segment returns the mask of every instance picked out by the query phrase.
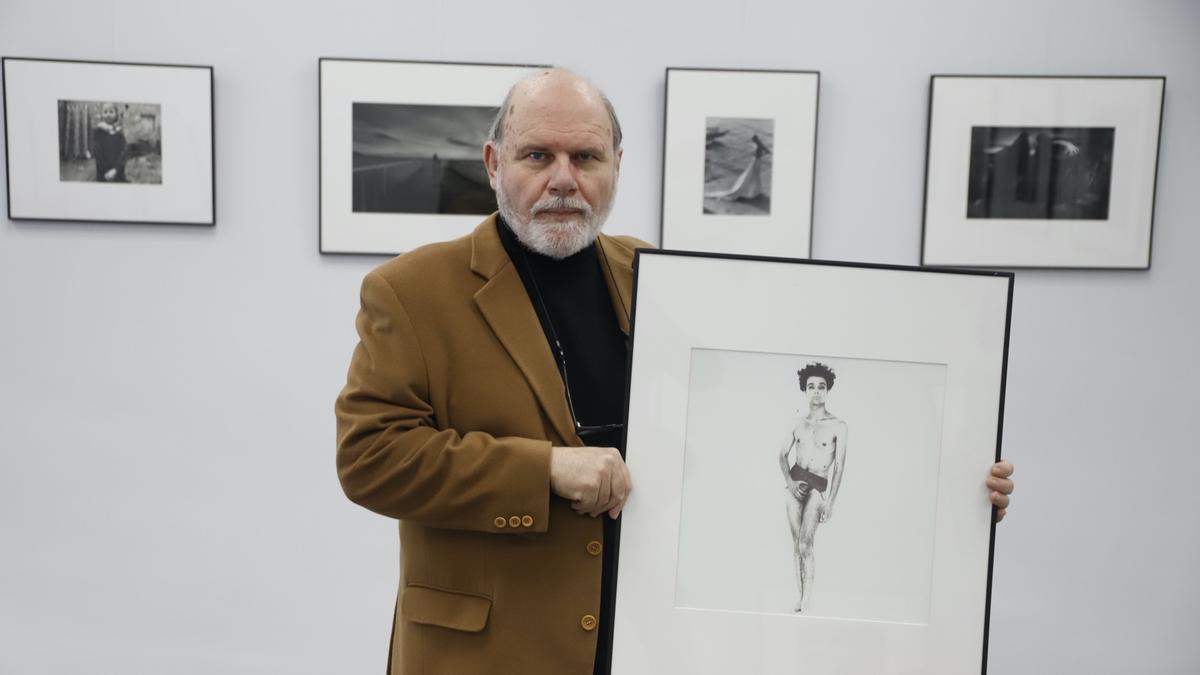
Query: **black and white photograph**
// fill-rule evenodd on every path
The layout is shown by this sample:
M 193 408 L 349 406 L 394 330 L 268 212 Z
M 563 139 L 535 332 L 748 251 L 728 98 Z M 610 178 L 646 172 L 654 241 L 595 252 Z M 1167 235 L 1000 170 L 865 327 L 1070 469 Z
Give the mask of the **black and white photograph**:
M 108 183 L 162 184 L 161 104 L 152 103 L 134 103 L 114 101 L 95 101 L 59 100 L 58 108 L 60 180 Z
M 945 384 L 945 365 L 857 359 L 824 355 L 778 354 L 696 349 L 691 360 L 676 603 L 681 607 L 910 623 L 928 622 L 934 521 Z M 727 499 L 711 500 L 722 489 Z
M 931 76 L 921 264 L 952 267 L 1146 270 L 1150 267 L 1154 209 L 1166 79 L 1153 76 L 997 76 L 937 75 Z
M 972 127 L 971 135 L 967 218 L 1067 219 L 1105 220 L 1108 216 L 1113 156 L 1114 128 Z
M 819 72 L 804 71 L 671 68 L 666 73 L 661 246 L 677 250 L 809 258 L 811 246 L 819 81 Z
M 708 214 L 770 215 L 772 167 L 772 150 L 774 143 L 774 119 L 765 119 L 712 117 L 707 120 L 705 134 L 705 160 L 703 213 Z
M 4 57 L 3 61 L 9 218 L 19 220 L 182 225 L 216 225 L 215 142 L 213 116 L 214 75 L 212 66 L 103 62 Z
M 999 454 L 1013 276 L 1010 272 L 921 268 L 645 249 L 636 254 L 624 461 L 637 482 L 622 511 L 612 602 L 611 672 L 633 675 L 679 672 L 695 675 L 825 673 L 964 675 L 986 663 L 993 515 L 984 478 Z
M 469 214 L 488 215 L 497 209 L 496 199 L 481 159 L 481 149 L 486 141 L 490 123 L 496 111 L 495 107 L 393 104 L 355 102 L 353 106 L 353 212 L 386 213 Z
M 319 251 L 325 254 L 395 255 L 429 243 L 467 234 L 498 206 L 483 161 L 483 149 L 493 118 L 511 85 L 544 65 L 526 65 L 322 58 L 318 62 L 319 116 Z

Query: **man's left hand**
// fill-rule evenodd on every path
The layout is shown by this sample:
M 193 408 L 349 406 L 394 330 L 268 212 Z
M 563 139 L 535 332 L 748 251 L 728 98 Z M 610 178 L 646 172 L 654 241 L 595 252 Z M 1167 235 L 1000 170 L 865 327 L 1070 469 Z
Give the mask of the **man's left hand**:
M 1013 492 L 1014 484 L 1011 478 L 1014 471 L 1013 465 L 1007 461 L 1001 461 L 992 465 L 989 477 L 986 482 L 987 487 L 991 490 L 990 501 L 996 507 L 995 522 L 999 522 L 1003 520 L 1006 514 L 1010 501 L 1009 495 Z

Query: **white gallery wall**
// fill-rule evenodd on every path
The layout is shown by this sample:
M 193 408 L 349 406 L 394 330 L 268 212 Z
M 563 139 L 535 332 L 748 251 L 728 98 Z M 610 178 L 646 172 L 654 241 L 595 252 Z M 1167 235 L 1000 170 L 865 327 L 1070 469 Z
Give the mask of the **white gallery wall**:
M 395 524 L 347 502 L 335 478 L 333 405 L 353 346 L 359 280 L 383 258 L 317 254 L 317 60 L 319 56 L 562 64 L 592 76 L 613 98 L 627 132 L 619 195 L 608 230 L 658 241 L 665 66 L 801 69 L 821 71 L 813 250 L 818 258 L 916 265 L 919 253 L 929 74 L 1165 74 L 1167 85 L 1151 271 L 1021 271 L 1017 275 L 1005 426 L 1006 455 L 1018 466 L 1014 509 L 997 534 L 988 672 L 999 674 L 1192 674 L 1200 672 L 1200 463 L 1196 422 L 1200 396 L 1200 242 L 1195 194 L 1200 179 L 1200 4 L 1194 1 L 830 2 L 771 0 L 576 3 L 460 0 L 325 3 L 129 0 L 0 1 L 0 55 L 199 64 L 215 66 L 217 219 L 216 228 L 0 222 L 0 674 L 380 673 L 384 666 L 396 579 Z

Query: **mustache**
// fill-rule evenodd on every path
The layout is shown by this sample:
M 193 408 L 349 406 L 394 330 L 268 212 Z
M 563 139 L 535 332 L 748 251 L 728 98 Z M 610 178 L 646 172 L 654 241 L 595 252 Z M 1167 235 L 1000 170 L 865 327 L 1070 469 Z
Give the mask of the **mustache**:
M 559 210 L 568 209 L 581 211 L 585 217 L 592 217 L 592 208 L 588 202 L 578 197 L 552 197 L 538 201 L 530 207 L 530 216 L 535 217 L 543 212 L 551 210 Z

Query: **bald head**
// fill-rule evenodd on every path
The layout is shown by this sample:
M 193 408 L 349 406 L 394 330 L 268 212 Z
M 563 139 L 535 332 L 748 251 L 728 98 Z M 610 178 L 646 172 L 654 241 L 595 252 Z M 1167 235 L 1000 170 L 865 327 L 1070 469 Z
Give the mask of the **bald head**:
M 556 67 L 532 73 L 515 83 L 509 91 L 494 118 L 489 131 L 488 140 L 498 147 L 509 133 L 512 119 L 526 113 L 537 115 L 552 115 L 577 119 L 595 116 L 607 119 L 607 135 L 611 135 L 613 152 L 621 149 L 622 131 L 614 108 L 610 100 L 593 83 L 579 75 L 568 70 Z
M 500 215 L 527 248 L 553 258 L 565 258 L 592 244 L 600 232 L 613 201 L 622 153 L 620 129 L 610 103 L 594 85 L 572 72 L 552 68 L 524 78 L 511 88 L 492 126 L 489 140 L 483 147 L 483 157 L 490 183 L 495 191 Z

